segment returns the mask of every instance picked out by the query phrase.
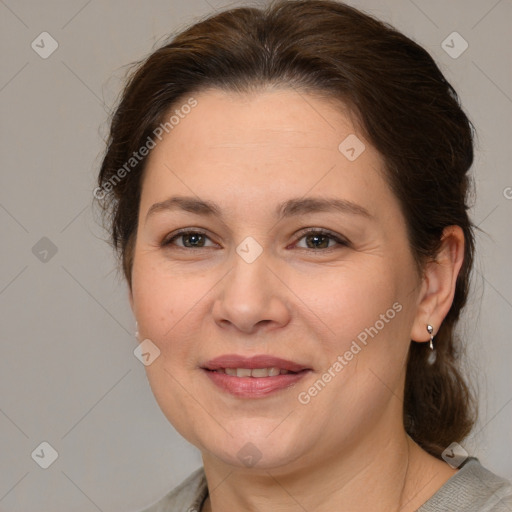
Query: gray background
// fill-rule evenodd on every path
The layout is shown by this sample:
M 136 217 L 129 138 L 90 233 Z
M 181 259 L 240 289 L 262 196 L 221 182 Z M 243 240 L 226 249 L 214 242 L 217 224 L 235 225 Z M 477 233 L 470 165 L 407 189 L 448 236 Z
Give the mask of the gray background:
M 116 272 L 114 258 L 91 206 L 95 175 L 99 166 L 107 124 L 107 114 L 119 93 L 125 64 L 144 57 L 161 38 L 228 4 L 219 0 L 153 1 L 48 0 L 0 0 L 0 31 L 3 64 L 0 77 L 1 155 L 0 209 L 2 260 L 0 275 L 1 339 L 0 376 L 0 511 L 137 511 L 155 501 L 202 463 L 198 451 L 180 438 L 159 410 L 146 379 L 143 365 L 134 357 L 134 321 L 128 305 L 125 285 Z M 512 385 L 510 375 L 512 348 L 512 275 L 510 271 L 512 198 L 511 147 L 512 81 L 510 56 L 512 1 L 418 0 L 355 0 L 350 2 L 395 25 L 430 51 L 458 93 L 479 134 L 474 172 L 478 195 L 472 217 L 485 233 L 478 235 L 478 257 L 472 298 L 465 316 L 463 331 L 468 341 L 474 381 L 480 384 L 482 418 L 464 447 L 495 472 L 512 479 Z M 57 460 L 45 471 L 30 456 L 42 441 L 48 441 L 59 453 Z M 469 43 L 469 48 L 455 60 L 447 54 L 440 43 L 455 30 Z M 60 46 L 45 60 L 30 47 L 43 30 L 50 33 Z

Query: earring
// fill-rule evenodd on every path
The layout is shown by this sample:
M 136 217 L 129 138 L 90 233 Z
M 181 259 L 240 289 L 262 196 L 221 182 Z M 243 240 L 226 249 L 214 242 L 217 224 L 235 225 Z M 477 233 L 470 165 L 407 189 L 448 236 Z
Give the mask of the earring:
M 433 338 L 434 340 L 433 331 L 433 327 L 429 324 L 427 324 L 427 330 L 430 335 L 430 341 L 429 345 L 431 350 L 435 349 L 434 348 L 433 345 Z
M 138 341 L 139 341 L 139 334 L 138 327 L 138 323 L 136 320 L 135 325 L 136 323 L 135 330 L 135 336 Z

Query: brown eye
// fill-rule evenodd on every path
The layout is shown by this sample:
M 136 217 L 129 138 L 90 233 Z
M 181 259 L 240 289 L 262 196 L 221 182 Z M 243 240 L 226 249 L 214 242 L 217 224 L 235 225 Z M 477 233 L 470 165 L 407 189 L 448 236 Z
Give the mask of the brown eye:
M 305 240 L 305 246 L 297 245 L 299 248 L 316 250 L 317 249 L 330 249 L 335 247 L 336 245 L 347 246 L 348 242 L 328 231 L 322 230 L 311 230 L 306 232 L 299 238 L 298 242 L 301 240 Z
M 191 233 L 189 234 L 181 235 L 181 236 L 177 238 L 181 238 L 185 247 L 203 247 L 205 243 L 206 238 L 203 234 L 197 233 Z
M 329 248 L 329 243 L 332 239 L 326 235 L 318 234 L 310 235 L 305 237 L 308 248 L 316 249 L 317 248 Z

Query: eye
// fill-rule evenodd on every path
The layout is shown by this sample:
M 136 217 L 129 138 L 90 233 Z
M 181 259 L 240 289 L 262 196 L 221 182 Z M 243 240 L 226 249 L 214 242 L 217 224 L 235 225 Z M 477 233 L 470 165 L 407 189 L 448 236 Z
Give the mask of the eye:
M 333 249 L 336 245 L 341 246 L 348 246 L 349 242 L 337 235 L 325 229 L 311 229 L 303 233 L 296 244 L 296 246 L 302 249 L 310 249 L 314 250 L 319 249 Z M 305 246 L 298 243 L 304 239 L 305 243 Z
M 182 230 L 177 233 L 175 233 L 163 240 L 161 246 L 167 246 L 174 245 L 178 247 L 187 249 L 211 247 L 215 245 L 204 232 L 197 230 Z M 207 241 L 211 241 L 210 245 L 207 245 Z M 182 243 L 177 243 L 178 240 Z
M 349 242 L 333 232 L 323 229 L 310 229 L 303 232 L 295 244 L 295 246 L 302 249 L 320 250 L 331 249 L 337 246 L 348 246 Z M 172 234 L 163 240 L 161 247 L 174 246 L 185 249 L 198 249 L 210 247 L 215 247 L 216 245 L 203 231 L 197 230 L 185 229 Z M 304 240 L 305 245 L 301 245 L 301 240 Z

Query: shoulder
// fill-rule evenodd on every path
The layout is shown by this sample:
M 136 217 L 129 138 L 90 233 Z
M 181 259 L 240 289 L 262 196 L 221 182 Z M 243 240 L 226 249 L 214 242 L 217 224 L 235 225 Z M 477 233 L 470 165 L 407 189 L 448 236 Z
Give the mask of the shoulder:
M 470 458 L 459 470 L 456 474 L 447 481 L 424 505 L 417 510 L 419 512 L 512 512 L 512 486 L 510 482 L 483 467 L 477 458 Z
M 201 467 L 190 475 L 179 485 L 157 502 L 142 511 L 143 512 L 200 512 L 202 504 L 208 492 L 207 487 L 204 469 Z

